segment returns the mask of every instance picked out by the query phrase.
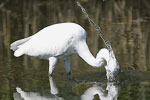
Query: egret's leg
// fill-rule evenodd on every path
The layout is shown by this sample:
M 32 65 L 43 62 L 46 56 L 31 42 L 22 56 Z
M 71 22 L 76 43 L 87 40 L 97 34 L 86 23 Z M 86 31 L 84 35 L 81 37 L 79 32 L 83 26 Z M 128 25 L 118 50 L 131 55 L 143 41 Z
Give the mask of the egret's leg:
M 51 94 L 56 95 L 59 93 L 58 88 L 56 86 L 55 82 L 54 82 L 52 77 L 49 77 L 49 81 L 51 90 L 50 89 Z
M 58 59 L 55 57 L 50 57 L 49 60 L 49 75 L 52 76 L 52 73 L 54 69 Z
M 67 75 L 70 75 L 71 74 L 70 69 L 70 60 L 71 62 L 70 57 L 67 57 L 65 60 L 65 64 Z

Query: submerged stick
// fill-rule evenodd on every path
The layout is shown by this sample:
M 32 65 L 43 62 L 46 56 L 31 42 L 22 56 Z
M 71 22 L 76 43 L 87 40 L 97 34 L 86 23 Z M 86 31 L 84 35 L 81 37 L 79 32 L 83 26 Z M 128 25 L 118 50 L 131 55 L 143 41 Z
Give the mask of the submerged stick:
M 98 25 L 94 23 L 95 22 L 91 19 L 90 18 L 86 11 L 79 2 L 76 2 L 77 4 L 81 9 L 85 16 L 88 20 L 90 23 L 91 24 L 95 27 L 96 31 L 98 32 L 104 43 L 108 49 L 109 51 L 113 51 L 110 43 L 104 35 L 104 33 Z

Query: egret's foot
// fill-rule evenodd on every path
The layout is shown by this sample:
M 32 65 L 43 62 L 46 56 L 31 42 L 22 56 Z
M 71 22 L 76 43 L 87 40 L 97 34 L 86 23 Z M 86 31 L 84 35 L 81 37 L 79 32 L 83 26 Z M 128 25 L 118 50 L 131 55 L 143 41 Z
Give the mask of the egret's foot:
M 68 79 L 72 79 L 71 74 L 71 72 L 69 72 L 68 74 L 67 72 L 67 77 Z
M 67 75 L 71 75 L 71 72 L 70 72 L 68 73 L 67 74 Z
M 48 73 L 49 77 L 52 77 L 54 75 L 49 73 L 49 75 Z

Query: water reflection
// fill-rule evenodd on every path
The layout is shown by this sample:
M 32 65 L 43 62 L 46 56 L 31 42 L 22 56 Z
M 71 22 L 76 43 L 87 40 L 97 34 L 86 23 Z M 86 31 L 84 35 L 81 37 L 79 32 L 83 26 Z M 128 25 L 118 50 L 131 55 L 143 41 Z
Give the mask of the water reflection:
M 57 100 L 55 99 L 60 100 L 65 100 L 62 98 L 60 98 L 56 96 L 54 97 L 50 97 L 42 96 L 37 92 L 38 93 L 34 92 L 26 92 L 21 89 L 22 88 L 17 87 L 17 89 L 16 87 L 17 93 L 14 93 L 14 100 L 20 100 L 20 98 L 23 98 L 25 100 Z M 20 97 L 16 95 L 18 95 L 18 94 L 19 92 Z
M 25 100 L 65 100 L 61 97 L 57 96 L 57 95 L 59 92 L 57 87 L 56 86 L 55 82 L 54 82 L 52 77 L 49 78 L 50 88 L 49 95 L 47 96 L 40 95 L 40 93 L 36 92 L 27 92 L 23 91 L 20 87 L 16 87 L 16 93 L 13 94 L 14 100 L 20 100 L 20 98 L 23 98 Z M 19 92 L 19 96 L 18 94 Z
M 119 90 L 119 86 L 114 84 L 113 82 L 111 83 L 108 82 L 107 85 L 108 86 L 104 89 L 100 86 L 95 85 L 87 89 L 81 97 L 81 100 L 93 100 L 95 95 L 98 94 L 99 98 L 99 99 L 104 100 L 117 100 L 117 99 L 119 92 L 118 94 Z
M 48 62 L 42 60 L 32 59 L 25 56 L 19 58 L 15 58 L 9 48 L 10 43 L 14 41 L 31 35 L 35 33 L 45 27 L 49 25 L 61 22 L 74 22 L 79 24 L 85 28 L 87 32 L 87 42 L 91 52 L 95 55 L 100 48 L 104 47 L 102 40 L 97 35 L 95 30 L 88 22 L 85 18 L 81 11 L 76 5 L 75 0 L 0 0 L 0 100 L 13 100 L 13 93 L 16 92 L 16 86 L 18 86 L 24 91 L 35 91 L 43 95 L 50 95 L 48 78 L 47 77 L 48 67 Z M 99 25 L 100 25 L 106 36 L 111 43 L 115 54 L 120 66 L 126 74 L 120 81 L 121 82 L 118 100 L 131 100 L 129 99 L 138 100 L 149 100 L 150 96 L 150 73 L 149 75 L 150 67 L 150 12 L 150 0 L 79 0 L 83 6 L 87 9 L 88 13 L 93 20 Z M 70 100 L 78 100 L 81 95 L 89 88 L 93 85 L 81 84 L 83 85 L 72 82 L 69 86 L 65 84 L 65 72 L 64 63 L 59 62 L 54 71 L 54 76 L 58 77 L 55 78 L 59 91 L 58 96 Z M 77 56 L 73 55 L 71 65 L 72 74 L 74 78 L 85 80 L 89 82 L 90 80 L 99 82 L 99 78 L 102 81 L 106 79 L 105 74 L 101 75 L 100 72 L 105 71 L 102 69 L 96 69 L 92 68 L 83 61 Z M 148 71 L 146 72 L 136 72 L 138 71 Z M 127 71 L 132 71 L 129 73 L 125 72 Z
M 99 85 L 96 83 L 92 84 L 92 86 L 85 90 L 85 92 L 80 96 L 82 97 L 78 97 L 82 100 L 93 100 L 96 94 L 98 94 L 99 98 L 99 99 L 104 100 L 117 100 L 119 89 L 119 85 L 115 85 L 112 81 L 111 83 L 108 82 L 106 87 L 105 89 L 100 85 Z M 52 77 L 49 78 L 50 88 L 50 92 L 48 96 L 39 95 L 41 94 L 37 92 L 26 92 L 21 89 L 22 88 L 17 87 L 16 89 L 16 93 L 13 94 L 14 100 L 22 100 L 19 98 L 23 98 L 25 100 L 57 100 L 55 99 L 60 100 L 66 100 L 62 97 L 60 97 L 58 96 L 59 92 L 57 87 Z
M 14 100 L 20 100 L 20 98 L 23 98 L 25 100 L 57 100 L 55 99 L 60 100 L 64 100 L 64 99 L 56 96 L 54 97 L 48 97 L 44 96 L 46 97 L 40 95 L 39 93 L 33 92 L 24 92 L 21 88 L 17 87 L 16 89 L 18 93 L 19 93 L 20 97 L 16 96 L 19 95 L 16 93 L 14 93 Z

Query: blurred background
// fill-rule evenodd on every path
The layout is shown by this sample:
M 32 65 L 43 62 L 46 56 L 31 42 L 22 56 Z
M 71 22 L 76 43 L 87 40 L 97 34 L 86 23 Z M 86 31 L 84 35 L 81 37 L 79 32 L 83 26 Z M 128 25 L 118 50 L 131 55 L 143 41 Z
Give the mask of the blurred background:
M 24 38 L 30 36 L 34 34 L 40 30 L 45 27 L 56 23 L 67 22 L 72 22 L 80 24 L 87 32 L 87 42 L 91 52 L 95 56 L 100 49 L 105 47 L 105 46 L 102 40 L 99 36 L 95 29 L 88 21 L 85 17 L 81 10 L 76 4 L 76 0 L 0 0 L 0 100 L 10 100 L 13 98 L 12 94 L 15 90 L 15 87 L 19 85 L 20 86 L 27 90 L 34 89 L 39 89 L 41 85 L 46 88 L 48 87 L 48 61 L 32 58 L 27 56 L 23 56 L 19 58 L 15 58 L 12 51 L 9 49 L 11 43 L 19 39 Z M 103 31 L 110 42 L 120 66 L 123 72 L 129 71 L 134 72 L 141 72 L 139 75 L 139 73 L 133 74 L 141 77 L 142 80 L 145 77 L 149 77 L 150 65 L 150 0 L 79 0 L 81 4 L 87 11 L 91 19 L 93 19 L 95 23 L 99 25 Z M 104 68 L 96 69 L 91 67 L 87 64 L 80 58 L 76 55 L 73 55 L 71 63 L 72 75 L 79 78 L 85 77 L 89 80 L 91 79 L 86 77 L 88 77 L 91 73 L 91 77 L 96 77 L 98 72 L 105 72 Z M 54 77 L 57 77 L 56 81 L 65 77 L 65 69 L 64 64 L 61 60 L 54 71 Z M 139 92 L 144 91 L 141 98 L 138 100 L 148 100 L 146 94 L 150 92 L 146 86 L 150 87 L 149 79 L 148 81 L 140 83 L 136 85 L 141 87 L 139 91 Z M 66 82 L 62 82 L 59 87 L 65 88 L 62 86 Z M 139 94 L 133 93 L 135 97 Z M 131 86 L 136 84 L 129 84 L 130 88 Z M 104 77 L 106 75 L 101 75 Z M 57 83 L 61 83 L 60 81 Z M 144 87 L 142 87 L 144 83 Z M 150 95 L 147 96 L 150 97 Z

